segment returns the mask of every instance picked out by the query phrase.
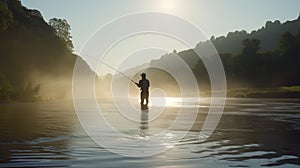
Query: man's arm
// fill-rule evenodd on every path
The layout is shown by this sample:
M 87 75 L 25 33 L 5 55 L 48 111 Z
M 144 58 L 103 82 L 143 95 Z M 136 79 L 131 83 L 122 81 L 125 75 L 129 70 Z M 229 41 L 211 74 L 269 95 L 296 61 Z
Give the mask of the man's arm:
M 141 87 L 140 82 L 139 80 L 139 83 L 134 82 L 136 83 L 135 84 L 139 87 Z

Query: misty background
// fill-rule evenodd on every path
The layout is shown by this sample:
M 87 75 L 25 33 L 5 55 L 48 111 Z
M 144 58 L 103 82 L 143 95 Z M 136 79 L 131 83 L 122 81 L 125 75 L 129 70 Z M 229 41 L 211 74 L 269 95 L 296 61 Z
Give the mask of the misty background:
M 0 0 L 0 47 L 1 51 L 0 74 L 0 102 L 13 102 L 34 101 L 72 98 L 72 76 L 75 60 L 81 56 L 74 54 L 74 48 L 71 33 L 71 26 L 66 19 L 55 18 L 45 21 L 39 10 L 29 9 L 23 6 L 19 0 Z M 228 96 L 235 97 L 299 97 L 299 88 L 300 82 L 299 78 L 300 26 L 300 16 L 295 19 L 283 22 L 277 20 L 267 21 L 261 28 L 248 32 L 244 30 L 230 32 L 225 36 L 211 37 L 209 41 L 200 41 L 195 47 L 201 50 L 205 50 L 205 46 L 210 42 L 214 44 L 222 60 L 226 72 L 228 87 Z M 210 96 L 210 84 L 206 69 L 192 48 L 182 50 L 175 48 L 171 51 L 167 51 L 146 63 L 148 66 L 169 66 L 176 67 L 180 71 L 179 65 L 170 64 L 175 54 L 188 64 L 197 80 L 202 96 Z M 146 72 L 151 82 L 151 88 L 161 88 L 169 96 L 180 96 L 177 82 L 169 73 L 157 68 L 151 68 L 143 69 L 138 66 L 122 71 L 127 75 L 138 81 L 140 72 Z M 97 76 L 91 69 L 89 72 L 95 76 L 97 98 L 110 96 L 112 80 L 121 85 L 128 83 L 119 73 Z M 133 85 L 129 85 L 129 95 L 138 96 L 139 90 Z

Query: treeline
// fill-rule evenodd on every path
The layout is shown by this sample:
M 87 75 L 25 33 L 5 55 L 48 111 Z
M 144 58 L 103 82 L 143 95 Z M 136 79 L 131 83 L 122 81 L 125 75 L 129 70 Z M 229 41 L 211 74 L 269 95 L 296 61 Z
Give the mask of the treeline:
M 43 99 L 39 96 L 40 86 L 39 84 L 35 86 L 34 87 L 30 81 L 28 84 L 21 88 L 17 88 L 12 85 L 6 78 L 3 74 L 0 74 L 0 103 L 19 102 L 26 102 L 39 101 Z
M 260 51 L 261 47 L 261 43 L 260 40 L 254 39 L 244 39 L 242 43 L 243 48 L 238 54 L 224 53 L 220 54 L 226 74 L 228 86 L 230 88 L 246 87 L 253 88 L 266 88 L 284 86 L 295 86 L 300 85 L 300 80 L 299 76 L 300 68 L 300 31 L 294 35 L 289 32 L 284 33 L 279 39 L 280 48 L 264 52 Z M 209 83 L 207 72 L 201 60 L 197 64 L 193 69 L 196 77 L 198 78 L 199 82 Z
M 237 95 L 245 97 L 300 97 L 300 82 L 299 74 L 300 72 L 300 16 L 295 20 L 286 22 L 282 24 L 278 21 L 273 22 L 268 21 L 265 26 L 258 30 L 252 31 L 250 34 L 245 31 L 239 31 L 228 33 L 227 37 L 211 37 L 209 41 L 200 42 L 195 48 L 199 50 L 205 50 L 208 43 L 213 43 L 217 50 L 220 56 L 226 73 L 227 85 L 229 96 L 233 96 Z M 171 53 L 163 55 L 160 59 L 151 61 L 151 64 L 160 67 L 170 66 L 175 67 L 180 71 L 180 65 L 169 65 L 175 53 L 184 60 L 191 68 L 198 82 L 200 91 L 210 91 L 210 82 L 206 68 L 193 49 L 186 50 L 178 52 L 175 50 Z M 157 80 L 155 76 L 159 73 L 155 72 L 152 79 L 153 87 L 156 83 L 170 87 L 176 85 L 173 80 L 160 80 L 167 79 L 168 74 L 161 72 L 164 76 Z M 148 73 L 152 73 L 150 69 Z M 205 95 L 209 96 L 209 93 Z
M 73 68 L 76 57 L 72 52 L 73 48 L 70 33 L 70 26 L 65 19 L 51 19 L 49 23 L 46 22 L 39 11 L 28 9 L 22 5 L 19 0 L 0 0 L 0 56 L 1 60 L 0 65 L 0 102 L 17 101 L 35 101 L 40 99 L 40 95 L 44 93 L 53 96 L 53 98 L 63 98 L 67 92 L 71 92 L 71 81 Z
M 289 21 L 282 23 L 278 20 L 272 21 L 267 21 L 264 26 L 261 27 L 261 28 L 248 33 L 247 31 L 243 30 L 239 31 L 229 32 L 226 36 L 222 36 L 218 37 L 212 36 L 209 41 L 200 42 L 196 47 L 199 47 L 206 46 L 206 43 L 212 42 L 216 48 L 219 53 L 227 53 L 236 54 L 238 53 L 242 50 L 243 46 L 242 44 L 243 40 L 248 39 L 257 39 L 261 42 L 260 47 L 260 51 L 264 52 L 272 50 L 277 49 L 280 47 L 280 41 L 281 35 L 287 32 L 289 32 L 292 34 L 297 34 L 299 30 L 300 26 L 300 15 L 297 19 Z
M 226 37 L 211 37 L 209 41 L 200 42 L 196 47 L 197 50 L 206 50 L 207 43 L 213 43 L 217 50 L 221 58 L 225 70 L 227 82 L 228 96 L 233 97 L 300 97 L 300 80 L 299 76 L 300 72 L 300 16 L 296 20 L 288 21 L 284 23 L 267 21 L 265 26 L 260 29 L 251 32 L 241 31 L 230 32 Z M 175 54 L 182 58 L 189 66 L 194 74 L 201 92 L 205 96 L 210 96 L 210 91 L 211 87 L 208 73 L 203 63 L 193 49 L 189 49 L 180 52 L 174 51 L 161 56 L 160 59 L 150 61 L 150 66 L 157 67 L 166 67 L 173 70 L 172 73 L 179 73 L 181 70 L 181 65 L 177 65 L 173 62 Z M 167 96 L 180 96 L 180 91 L 176 80 L 169 73 L 157 68 L 149 68 L 144 70 L 151 82 L 151 88 L 162 88 Z M 139 67 L 134 68 L 123 72 L 129 76 L 133 76 L 133 80 L 139 80 L 139 74 L 132 74 L 132 72 L 139 72 Z M 111 77 L 101 79 L 102 84 L 109 83 Z M 121 83 L 123 77 L 119 75 L 120 80 L 116 83 Z M 135 88 L 129 90 L 136 95 L 134 92 L 137 89 Z M 111 90 L 104 87 L 104 91 Z

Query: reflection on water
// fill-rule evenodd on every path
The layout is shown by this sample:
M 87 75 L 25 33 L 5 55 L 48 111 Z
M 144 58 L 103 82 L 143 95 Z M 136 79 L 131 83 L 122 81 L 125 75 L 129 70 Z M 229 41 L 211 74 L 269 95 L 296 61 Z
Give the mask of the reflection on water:
M 147 108 L 143 108 L 145 109 L 141 109 L 140 120 L 140 127 L 139 125 L 140 130 L 139 130 L 138 134 L 140 137 L 144 137 L 151 136 L 151 134 L 149 130 L 149 109 Z
M 191 131 L 175 148 L 156 156 L 136 159 L 117 155 L 99 147 L 89 139 L 81 128 L 74 112 L 72 101 L 57 102 L 35 103 L 0 105 L 0 167 L 61 167 L 73 165 L 80 167 L 97 167 L 101 166 L 106 167 L 131 167 L 135 166 L 144 167 L 161 167 L 165 166 L 174 167 L 253 167 L 268 166 L 291 167 L 300 167 L 300 100 L 292 99 L 228 99 L 224 114 L 217 128 L 210 138 L 204 142 L 199 142 L 197 138 L 209 107 L 210 99 L 200 99 L 200 106 L 195 106 L 196 103 L 189 99 L 184 100 L 187 107 L 183 109 L 199 108 L 197 119 Z M 138 122 L 121 120 L 117 110 L 107 101 L 104 114 L 113 124 L 117 129 L 126 132 L 135 131 L 142 137 L 151 136 L 151 132 L 163 130 L 169 127 L 176 117 L 180 107 L 168 105 L 155 121 L 150 119 L 155 112 L 155 108 L 150 106 L 148 110 L 141 110 L 139 114 L 140 119 Z M 132 150 L 129 146 L 123 150 Z M 172 130 L 179 132 L 183 130 Z M 176 102 L 175 98 L 172 103 Z
M 140 125 L 140 129 L 143 130 L 148 130 L 149 116 L 149 110 L 147 109 L 143 110 L 141 110 L 141 114 Z

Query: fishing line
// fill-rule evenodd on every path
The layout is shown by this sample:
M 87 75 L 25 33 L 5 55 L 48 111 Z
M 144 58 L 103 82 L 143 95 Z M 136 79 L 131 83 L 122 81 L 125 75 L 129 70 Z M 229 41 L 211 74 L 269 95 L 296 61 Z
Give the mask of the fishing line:
M 111 66 L 110 65 L 105 63 L 106 62 L 101 61 L 100 64 L 101 62 L 104 66 L 105 65 L 111 69 L 119 73 L 123 76 L 127 78 L 129 80 L 135 84 L 137 83 L 134 81 L 129 77 L 115 68 Z

